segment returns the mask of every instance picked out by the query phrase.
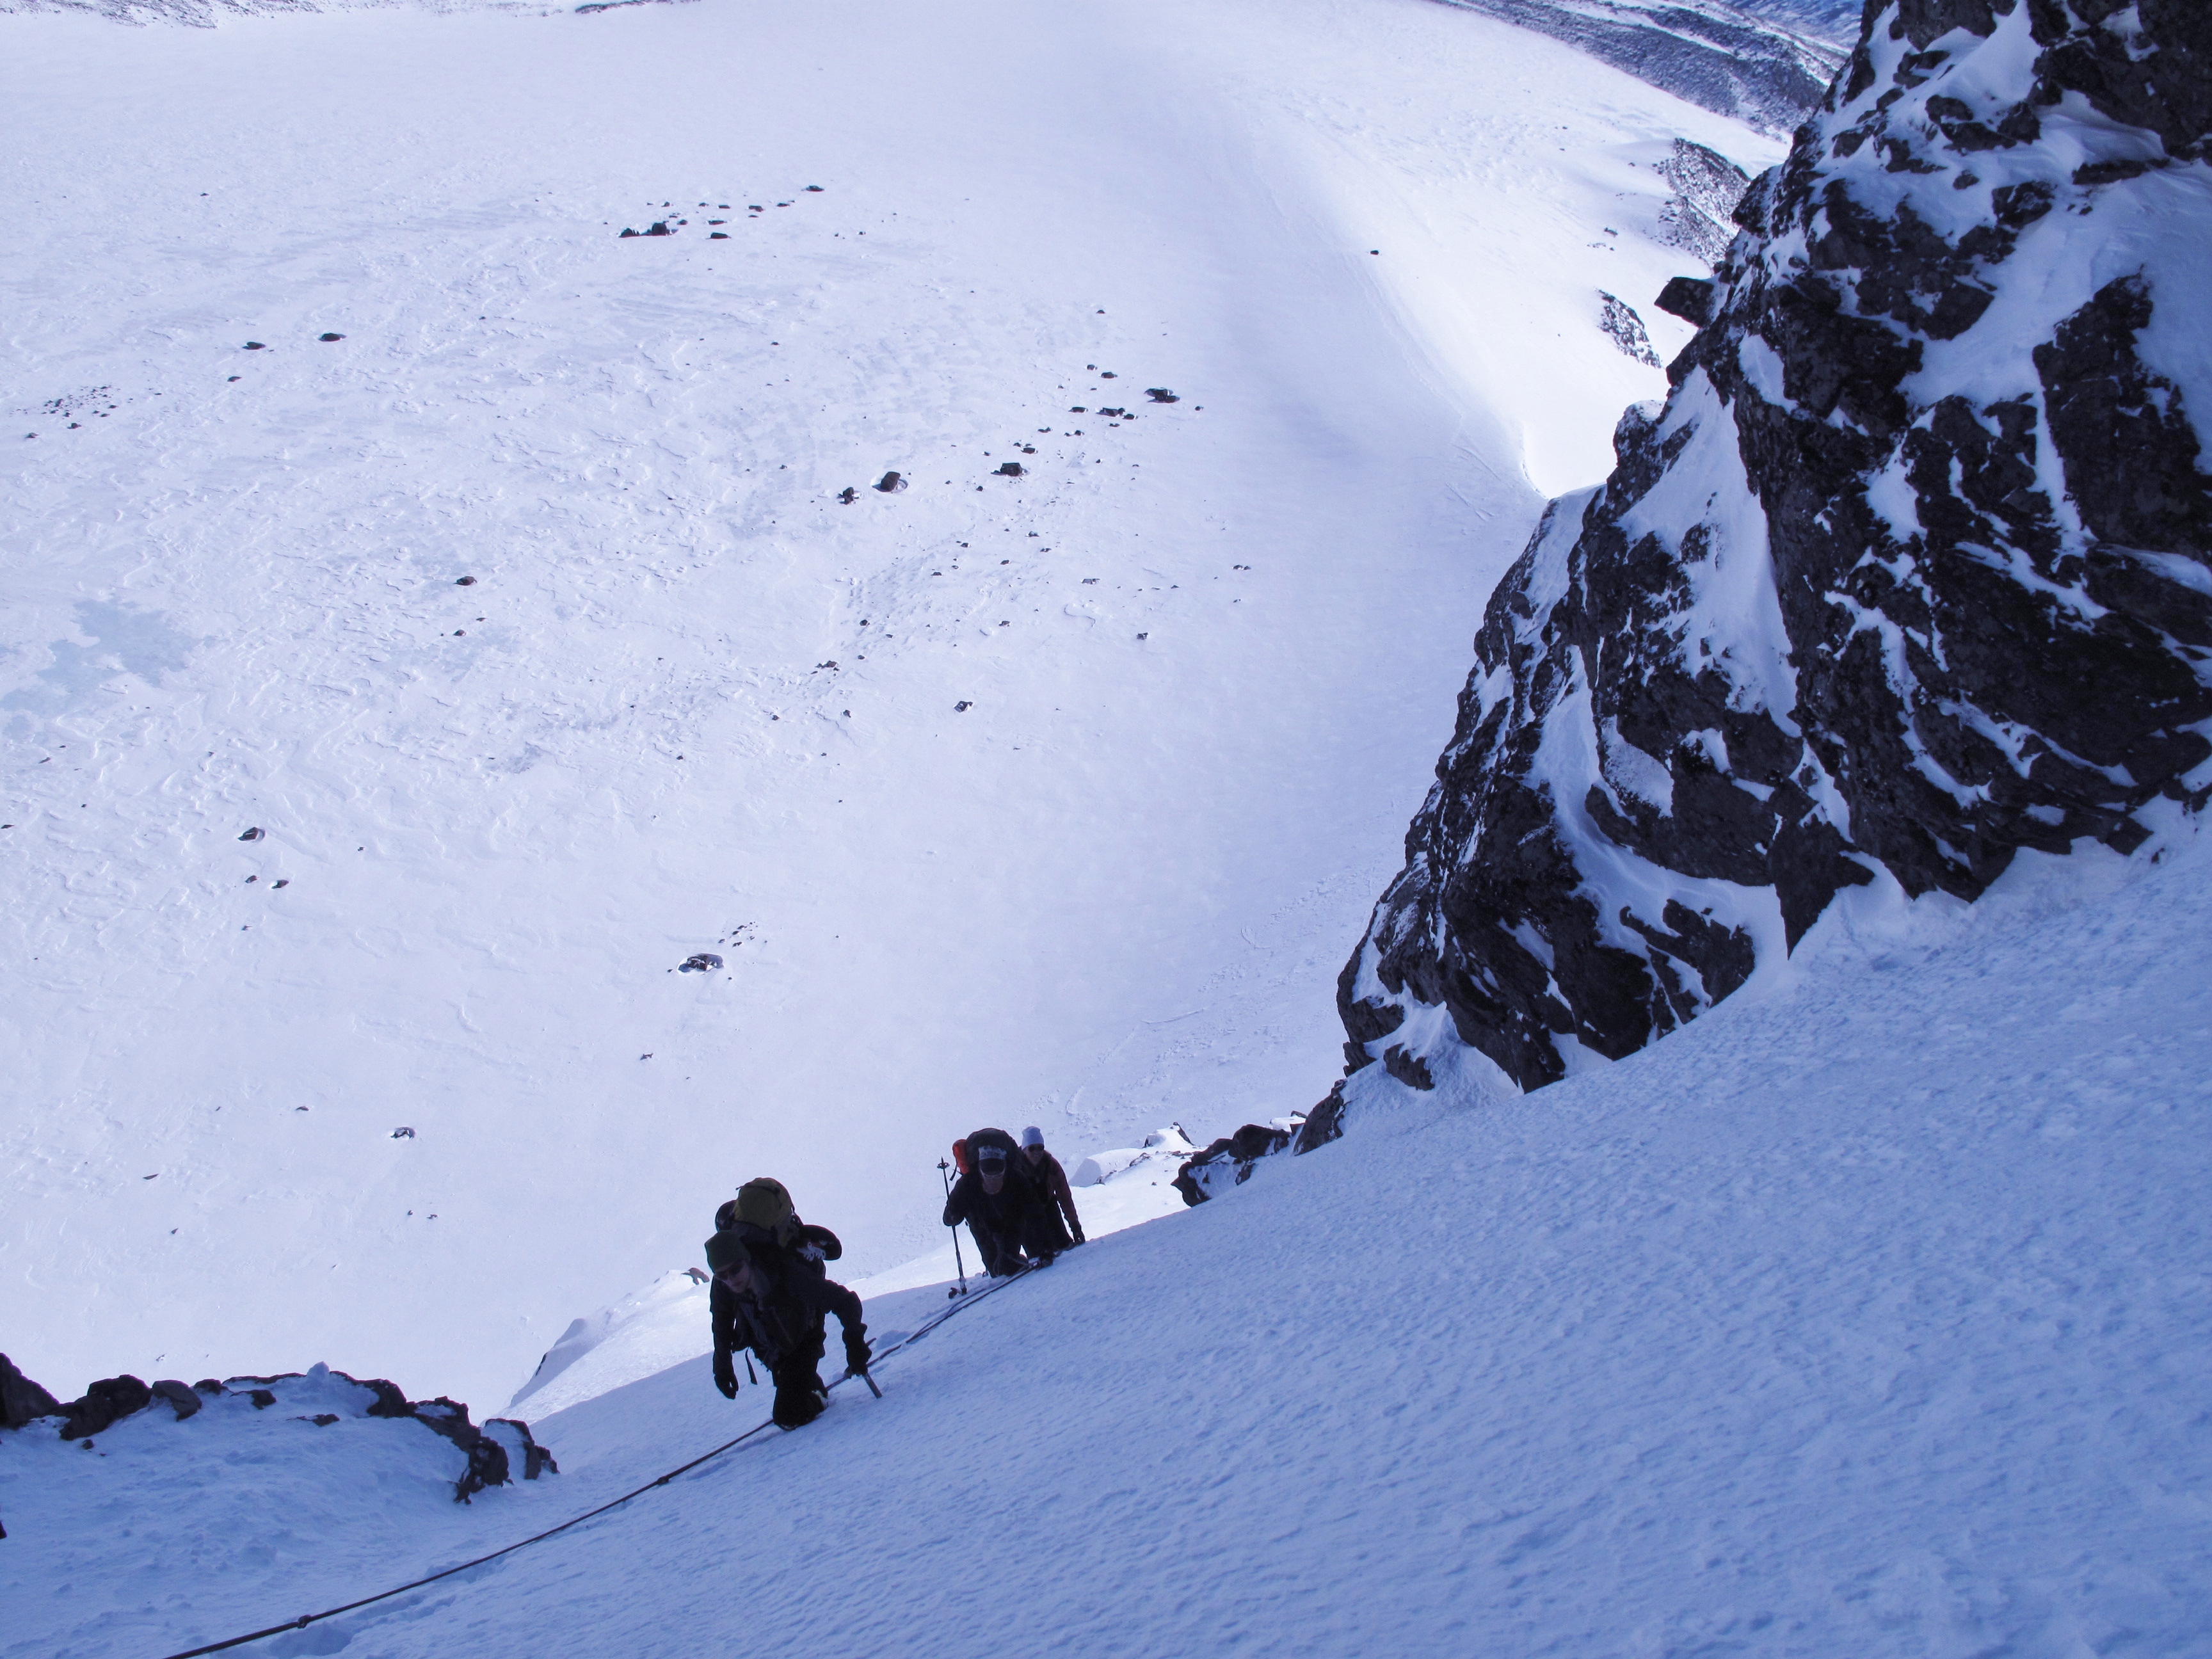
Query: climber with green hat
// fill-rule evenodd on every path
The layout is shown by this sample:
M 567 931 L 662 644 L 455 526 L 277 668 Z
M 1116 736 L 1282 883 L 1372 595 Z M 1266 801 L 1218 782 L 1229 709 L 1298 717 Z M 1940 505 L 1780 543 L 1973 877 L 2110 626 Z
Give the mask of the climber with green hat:
M 769 1370 L 775 1387 L 772 1419 L 787 1431 L 802 1426 L 821 1413 L 828 1395 L 817 1372 L 825 1346 L 825 1316 L 835 1313 L 842 1327 L 848 1372 L 864 1376 L 871 1357 L 860 1298 L 848 1288 L 827 1279 L 819 1263 L 774 1240 L 771 1229 L 720 1228 L 704 1246 L 712 1280 L 709 1299 L 714 1381 L 726 1397 L 735 1398 L 738 1385 L 733 1362 L 737 1349 L 749 1349 Z

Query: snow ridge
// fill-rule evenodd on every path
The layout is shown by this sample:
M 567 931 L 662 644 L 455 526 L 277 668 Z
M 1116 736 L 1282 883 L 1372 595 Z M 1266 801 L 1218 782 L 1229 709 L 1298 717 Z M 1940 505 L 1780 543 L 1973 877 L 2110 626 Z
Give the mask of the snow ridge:
M 1819 117 L 1735 210 L 1741 235 L 1708 283 L 1677 278 L 1660 304 L 1704 326 L 1670 368 L 1668 402 L 1630 410 L 1616 433 L 1617 470 L 1598 492 L 1558 501 L 1489 605 L 1453 738 L 1407 839 L 1407 860 L 1339 983 L 1349 1058 L 1423 1085 L 1434 1045 L 1399 1032 L 1420 1009 L 1448 1010 L 1443 1047 L 1472 1046 L 1524 1088 L 1557 1081 L 1589 1053 L 1616 1060 L 1694 1017 L 1791 950 L 1841 889 L 1891 878 L 1904 893 L 1978 897 L 2024 848 L 2061 854 L 2084 839 L 2135 853 L 2160 812 L 2201 811 L 2212 787 L 2212 496 L 2197 419 L 2212 403 L 2212 340 L 2185 308 L 2212 246 L 2212 15 L 2174 0 L 2130 5 L 1908 0 L 1878 9 Z

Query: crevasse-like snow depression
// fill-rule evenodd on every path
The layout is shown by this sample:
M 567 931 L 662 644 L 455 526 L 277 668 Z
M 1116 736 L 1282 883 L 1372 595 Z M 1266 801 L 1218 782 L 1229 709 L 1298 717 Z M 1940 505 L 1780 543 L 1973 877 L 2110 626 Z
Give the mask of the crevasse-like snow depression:
M 1415 0 L 705 3 L 598 13 L 359 11 L 141 28 L 54 14 L 0 17 L 0 144 L 10 198 L 0 633 L 0 930 L 10 964 L 0 1236 L 8 1352 L 65 1394 L 92 1378 L 337 1367 L 487 1407 L 508 1398 L 569 1322 L 693 1259 L 715 1204 L 754 1173 L 777 1173 L 867 1275 L 938 1247 L 936 1159 L 969 1127 L 1036 1121 L 1073 1157 L 1179 1119 L 1199 1138 L 1310 1104 L 1339 1068 L 1332 978 L 1389 872 L 1449 720 L 1481 601 L 1552 491 L 1601 477 L 1618 409 L 1664 385 L 1598 331 L 1601 289 L 1641 304 L 1662 354 L 1686 337 L 1647 300 L 1689 257 L 1656 241 L 1678 135 L 1760 167 L 1775 145 L 1530 33 Z

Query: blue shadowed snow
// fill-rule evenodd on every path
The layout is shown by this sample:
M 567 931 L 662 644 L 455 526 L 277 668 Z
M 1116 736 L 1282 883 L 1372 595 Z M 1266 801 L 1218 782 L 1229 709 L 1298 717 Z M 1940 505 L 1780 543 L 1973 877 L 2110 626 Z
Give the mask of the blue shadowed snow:
M 1785 983 L 1751 989 L 1645 1053 L 1519 1100 L 1411 1097 L 1386 1080 L 1339 1146 L 1269 1165 L 1224 1200 L 1099 1242 L 950 1322 L 882 1368 L 883 1401 L 843 1389 L 820 1424 L 750 1445 L 587 1528 L 315 1637 L 362 1656 L 686 1654 L 720 1650 L 741 1620 L 746 1645 L 826 1656 L 983 1652 L 1599 1655 L 1732 1650 L 1800 1655 L 2081 1654 L 2130 1638 L 2146 1654 L 2199 1651 L 2212 1585 L 2211 1451 L 2203 1431 L 2212 1270 L 2203 1210 L 2212 1066 L 2207 848 L 2166 861 L 2031 859 L 1975 911 L 1936 900 L 1902 920 L 1872 902 L 1822 924 Z M 139 1468 L 137 1538 L 103 1535 L 77 1498 L 25 1480 L 0 1485 L 13 1654 L 150 1653 L 464 1559 L 459 1528 L 418 1493 L 355 1490 L 319 1536 L 261 1549 L 285 1517 L 251 1520 L 237 1482 L 239 1557 L 219 1581 L 172 1567 L 161 1508 L 164 1462 L 148 1454 Z M 759 1420 L 764 1390 L 723 1402 L 698 1358 L 538 1424 L 564 1474 L 478 1498 L 468 1549 L 489 1548 L 602 1501 Z M 941 1293 L 924 1287 L 871 1308 L 884 1331 L 924 1316 Z

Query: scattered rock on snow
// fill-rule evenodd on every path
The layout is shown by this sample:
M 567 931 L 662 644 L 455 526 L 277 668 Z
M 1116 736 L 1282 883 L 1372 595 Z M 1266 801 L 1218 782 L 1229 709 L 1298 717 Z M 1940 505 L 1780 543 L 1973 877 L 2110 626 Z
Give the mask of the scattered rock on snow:
M 1160 404 L 1173 404 L 1180 401 L 1179 396 L 1170 389 L 1163 387 L 1147 388 L 1147 395 L 1153 402 Z
M 857 500 L 857 492 L 854 488 L 848 486 L 840 491 L 836 499 L 845 504 L 850 504 Z
M 238 838 L 241 842 L 250 842 L 265 838 L 265 830 L 258 826 L 250 828 L 240 835 Z
M 898 471 L 891 471 L 885 473 L 872 487 L 881 493 L 894 493 L 905 489 L 908 486 L 908 482 Z
M 456 585 L 464 586 L 476 585 L 477 579 L 471 574 L 466 574 L 456 579 Z
M 335 343 L 342 340 L 345 337 L 344 334 L 335 332 L 325 332 L 318 337 L 320 343 Z
M 996 470 L 997 475 L 1012 477 L 1024 477 L 1025 470 L 1020 463 L 1009 461 L 1001 464 Z
M 678 971 L 686 973 L 697 972 L 708 972 L 722 969 L 723 958 L 718 955 L 702 952 L 694 954 L 679 965 Z
M 416 1139 L 416 1133 L 414 1127 L 404 1126 L 393 1129 L 389 1139 Z
M 968 700 L 963 700 L 956 702 L 955 712 L 966 712 L 973 707 L 972 702 Z
M 1710 264 L 1718 263 L 1736 232 L 1732 216 L 1751 182 L 1746 173 L 1718 152 L 1678 137 L 1670 157 L 1658 164 L 1658 170 L 1677 192 L 1660 211 L 1661 240 L 1686 249 Z
M 1635 310 L 1611 294 L 1599 290 L 1603 305 L 1600 326 L 1622 353 L 1647 366 L 1658 367 L 1661 362 L 1651 346 L 1645 327 Z

